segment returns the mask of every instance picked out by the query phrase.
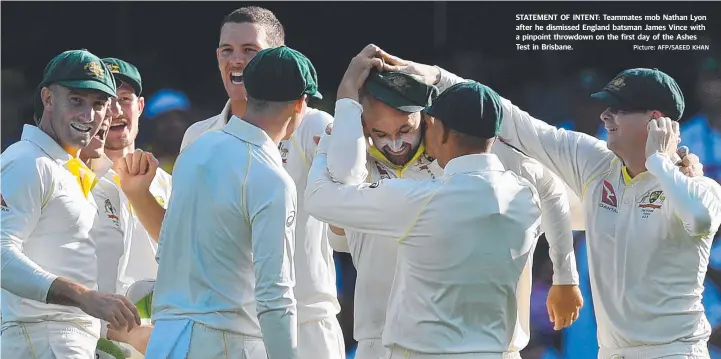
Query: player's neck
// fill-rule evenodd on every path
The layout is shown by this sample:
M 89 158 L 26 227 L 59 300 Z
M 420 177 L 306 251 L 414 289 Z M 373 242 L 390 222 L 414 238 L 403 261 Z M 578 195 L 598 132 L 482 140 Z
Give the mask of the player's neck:
M 118 150 L 111 150 L 106 148 L 105 151 L 106 156 L 114 163 L 117 159 L 121 158 L 130 153 L 134 152 L 135 148 L 135 147 L 134 143 L 131 143 L 131 144 L 122 149 Z
M 641 151 L 640 150 L 639 154 L 630 155 L 622 157 L 623 162 L 626 167 L 626 171 L 630 178 L 634 178 L 640 174 L 647 171 L 645 164 L 646 162 L 645 149 Z
M 288 125 L 288 121 L 284 121 L 284 123 L 282 123 L 275 118 L 270 118 L 247 113 L 243 116 L 243 120 L 261 129 L 269 136 L 276 146 L 281 142 L 286 135 L 286 130 Z
M 246 111 L 246 106 L 247 102 L 245 99 L 239 100 L 232 100 L 231 98 L 230 109 L 231 114 L 239 118 L 243 118 L 244 115 Z

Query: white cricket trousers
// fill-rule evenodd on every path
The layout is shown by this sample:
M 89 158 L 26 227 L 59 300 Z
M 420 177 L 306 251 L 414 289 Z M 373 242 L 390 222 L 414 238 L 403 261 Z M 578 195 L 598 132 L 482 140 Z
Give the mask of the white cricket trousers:
M 65 322 L 41 322 L 37 323 L 19 323 L 8 327 L 2 330 L 2 345 L 0 349 L 0 358 L 5 359 L 94 359 L 96 346 L 100 335 L 91 334 L 96 328 L 84 328 L 75 323 Z
M 632 347 L 617 349 L 599 348 L 598 359 L 657 359 L 661 358 L 666 359 L 710 359 L 710 355 L 708 351 L 708 344 L 706 340 L 694 343 L 678 342 L 660 345 L 652 345 L 640 347 Z
M 262 338 L 252 337 L 228 331 L 216 329 L 188 320 L 158 320 L 155 324 L 146 352 L 145 357 L 151 359 L 225 359 L 229 358 L 240 359 L 268 359 Z
M 321 320 L 298 324 L 298 359 L 345 359 L 345 346 L 342 331 L 337 319 L 335 316 Z
M 466 359 L 522 359 L 518 352 L 494 353 L 475 353 L 453 354 L 427 354 L 414 352 L 398 346 L 392 346 L 386 353 L 385 359 Z
M 378 338 L 376 339 L 363 339 L 358 342 L 355 354 L 355 359 L 385 359 L 386 350 L 382 343 L 382 339 Z

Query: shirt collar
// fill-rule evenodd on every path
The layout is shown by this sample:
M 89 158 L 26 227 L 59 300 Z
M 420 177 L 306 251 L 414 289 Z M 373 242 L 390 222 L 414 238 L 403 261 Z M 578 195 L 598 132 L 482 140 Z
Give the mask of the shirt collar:
M 275 144 L 265 131 L 241 119 L 236 116 L 232 116 L 227 125 L 223 129 L 223 131 L 241 140 L 262 148 L 271 155 L 278 165 L 282 165 L 282 159 L 279 150 Z
M 447 163 L 444 169 L 444 175 L 448 176 L 465 173 L 481 171 L 505 171 L 505 169 L 498 157 L 494 154 L 471 154 L 454 158 Z
M 33 143 L 39 147 L 48 155 L 55 160 L 63 162 L 67 162 L 73 158 L 69 153 L 50 136 L 39 128 L 35 126 L 25 124 L 22 131 L 21 140 L 26 140 Z
M 230 99 L 229 99 L 220 114 L 220 118 L 223 124 L 227 124 L 232 116 L 231 111 L 231 103 Z

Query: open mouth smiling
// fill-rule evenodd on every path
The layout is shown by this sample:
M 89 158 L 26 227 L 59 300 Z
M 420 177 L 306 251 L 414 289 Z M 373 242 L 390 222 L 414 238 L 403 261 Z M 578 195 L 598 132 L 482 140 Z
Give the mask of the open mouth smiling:
M 87 124 L 73 123 L 71 123 L 70 126 L 75 130 L 82 133 L 87 133 L 91 131 L 93 127 Z

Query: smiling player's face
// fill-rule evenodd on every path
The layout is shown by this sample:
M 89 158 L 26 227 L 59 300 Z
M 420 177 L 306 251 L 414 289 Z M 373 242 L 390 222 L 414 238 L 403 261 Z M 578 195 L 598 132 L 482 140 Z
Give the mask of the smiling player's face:
M 231 101 L 246 101 L 246 94 L 242 74 L 245 67 L 260 50 L 270 47 L 266 39 L 266 34 L 264 29 L 260 25 L 249 23 L 234 23 L 230 22 L 223 25 L 221 31 L 219 45 L 216 52 L 219 68 L 224 86 Z
M 72 89 L 53 84 L 50 88 L 43 88 L 41 95 L 45 109 L 51 113 L 51 122 L 52 130 L 60 144 L 70 153 L 74 155 L 79 150 L 87 146 L 93 136 L 95 136 L 106 114 L 110 100 L 108 95 L 100 91 L 81 89 Z

